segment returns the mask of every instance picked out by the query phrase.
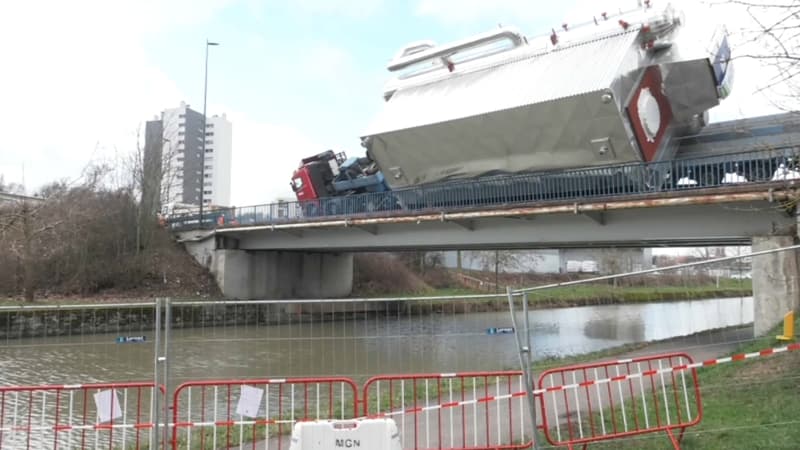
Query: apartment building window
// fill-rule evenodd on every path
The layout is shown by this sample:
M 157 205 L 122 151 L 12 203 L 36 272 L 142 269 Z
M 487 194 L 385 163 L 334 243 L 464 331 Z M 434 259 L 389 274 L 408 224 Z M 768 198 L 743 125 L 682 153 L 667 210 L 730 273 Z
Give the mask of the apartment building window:
M 205 153 L 213 153 L 213 148 L 206 148 L 205 151 Z
M 184 140 L 179 140 L 178 143 L 179 146 L 184 144 Z
M 214 136 L 214 132 L 213 131 L 211 132 L 206 132 L 206 136 Z
M 210 181 L 207 181 L 202 185 L 207 186 L 211 186 L 214 184 Z
M 206 126 L 206 128 L 214 128 L 214 124 L 212 123 L 207 123 Z
M 185 114 L 181 114 L 177 117 L 181 118 L 185 118 L 186 115 Z
M 185 127 L 185 122 L 179 122 L 178 125 L 180 127 Z
M 211 170 L 212 169 L 212 165 L 206 165 L 203 167 L 207 170 Z
M 178 134 L 180 136 L 184 136 L 185 134 L 185 132 L 183 131 L 179 131 Z
M 184 161 L 184 157 L 178 157 L 177 160 L 178 162 L 182 162 Z
M 203 191 L 204 195 L 212 195 L 212 191 L 210 190 L 205 190 Z
M 205 175 L 204 173 L 204 178 L 206 178 L 207 179 L 212 177 L 212 174 L 206 173 Z
M 209 145 L 213 144 L 213 140 L 206 140 L 206 144 Z

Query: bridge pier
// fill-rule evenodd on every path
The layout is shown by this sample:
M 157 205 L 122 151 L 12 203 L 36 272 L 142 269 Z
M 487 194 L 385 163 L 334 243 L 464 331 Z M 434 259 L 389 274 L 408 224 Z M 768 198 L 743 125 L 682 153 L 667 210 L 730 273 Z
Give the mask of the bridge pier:
M 800 306 L 800 265 L 795 251 L 786 251 L 766 255 L 756 256 L 752 258 L 752 276 L 754 303 L 754 335 L 759 336 L 767 334 L 770 329 L 782 321 L 784 314 L 790 310 L 797 310 Z M 752 238 L 752 252 L 762 251 L 794 245 L 794 236 L 757 236 Z
M 236 240 L 204 237 L 193 238 L 192 233 L 185 233 L 181 238 L 187 250 L 200 264 L 209 269 L 214 276 L 224 296 L 231 299 L 290 299 L 346 297 L 351 293 L 353 280 L 353 254 L 344 252 L 287 251 L 271 250 L 240 250 Z
M 245 299 L 330 298 L 347 296 L 352 292 L 353 269 L 353 258 L 351 253 L 290 252 L 284 251 L 254 251 L 219 249 L 214 251 L 211 269 L 225 298 Z

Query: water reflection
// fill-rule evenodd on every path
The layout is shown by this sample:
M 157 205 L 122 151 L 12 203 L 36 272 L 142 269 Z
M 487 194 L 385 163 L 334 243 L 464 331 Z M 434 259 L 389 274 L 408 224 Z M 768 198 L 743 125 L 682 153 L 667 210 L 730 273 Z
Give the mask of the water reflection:
M 213 327 L 173 330 L 169 353 L 170 371 L 173 384 L 191 379 L 339 375 L 361 378 L 378 373 L 441 372 L 488 370 L 517 368 L 515 338 L 512 334 L 489 335 L 486 328 L 512 326 L 509 313 L 435 314 L 424 316 L 376 316 L 355 318 L 342 322 L 300 322 L 282 325 L 237 327 Z M 531 312 L 535 355 L 540 358 L 585 353 L 620 345 L 686 335 L 709 329 L 739 325 L 754 321 L 752 297 L 633 305 L 616 305 L 537 310 Z M 0 384 L 85 383 L 96 381 L 152 380 L 153 343 L 133 344 L 116 344 L 113 333 L 59 338 L 7 340 L 0 349 Z

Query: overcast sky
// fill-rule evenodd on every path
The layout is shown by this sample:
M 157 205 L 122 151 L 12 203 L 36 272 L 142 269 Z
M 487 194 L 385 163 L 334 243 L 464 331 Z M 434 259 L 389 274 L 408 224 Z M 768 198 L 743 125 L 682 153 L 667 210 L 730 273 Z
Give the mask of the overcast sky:
M 4 61 L 0 76 L 0 171 L 6 181 L 21 182 L 24 176 L 29 193 L 48 181 L 76 178 L 89 161 L 113 161 L 136 148 L 137 130 L 164 109 L 176 106 L 183 100 L 202 111 L 204 45 L 206 38 L 222 44 L 211 52 L 209 80 L 209 114 L 227 113 L 234 126 L 232 200 L 236 206 L 269 202 L 279 197 L 291 198 L 288 181 L 300 158 L 330 148 L 360 154 L 358 136 L 381 106 L 386 63 L 400 47 L 411 41 L 430 39 L 443 43 L 503 25 L 515 25 L 528 34 L 541 34 L 565 21 L 584 22 L 601 12 L 636 6 L 636 0 L 563 0 L 556 2 L 528 0 L 264 0 L 29 0 L 4 2 L 0 9 L 0 53 Z M 714 121 L 776 112 L 770 100 L 756 91 L 767 75 L 754 61 L 737 61 L 734 94 L 711 114 Z M 711 16 L 687 13 L 687 20 L 720 20 L 734 30 L 746 24 L 742 13 L 717 6 Z M 654 0 L 656 6 L 665 6 L 666 1 Z

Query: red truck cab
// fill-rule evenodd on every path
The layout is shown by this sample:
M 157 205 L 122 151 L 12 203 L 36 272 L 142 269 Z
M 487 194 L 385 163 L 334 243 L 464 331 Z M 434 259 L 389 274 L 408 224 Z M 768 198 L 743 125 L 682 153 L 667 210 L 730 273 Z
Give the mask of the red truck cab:
M 308 168 L 304 166 L 302 166 L 294 171 L 291 182 L 291 186 L 296 195 L 298 201 L 314 200 L 320 198 L 314 188 Z
M 333 169 L 334 163 L 337 167 L 344 161 L 345 155 L 342 153 L 335 154 L 331 149 L 317 155 L 303 159 L 299 168 L 295 170 L 292 177 L 291 186 L 296 195 L 298 201 L 309 201 L 331 196 L 335 193 L 332 184 L 335 176 Z

